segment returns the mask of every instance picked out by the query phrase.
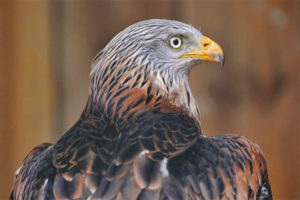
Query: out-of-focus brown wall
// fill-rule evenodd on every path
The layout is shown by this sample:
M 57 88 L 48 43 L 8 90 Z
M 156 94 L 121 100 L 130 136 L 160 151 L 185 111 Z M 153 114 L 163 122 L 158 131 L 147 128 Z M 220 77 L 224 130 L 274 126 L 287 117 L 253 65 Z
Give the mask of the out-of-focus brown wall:
M 0 173 L 1 177 L 0 188 L 0 199 L 7 199 L 13 180 L 13 175 L 23 159 L 33 146 L 45 141 L 55 142 L 79 117 L 88 94 L 90 62 L 99 50 L 116 34 L 128 25 L 144 19 L 155 18 L 175 19 L 192 24 L 224 47 L 226 58 L 225 68 L 221 71 L 213 64 L 204 63 L 194 68 L 190 74 L 190 80 L 194 94 L 198 100 L 202 116 L 203 131 L 208 135 L 215 135 L 227 133 L 235 133 L 247 136 L 259 144 L 265 153 L 269 170 L 270 179 L 275 199 L 300 199 L 300 73 L 300 3 L 296 1 L 257 1 L 253 2 L 221 1 L 92 1 L 85 2 L 18 1 L 0 1 Z

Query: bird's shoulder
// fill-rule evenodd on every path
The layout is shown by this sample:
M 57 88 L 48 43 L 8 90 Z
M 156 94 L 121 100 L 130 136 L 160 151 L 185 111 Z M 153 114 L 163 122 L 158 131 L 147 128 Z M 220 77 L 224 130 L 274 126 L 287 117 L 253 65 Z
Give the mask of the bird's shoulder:
M 270 186 L 268 181 L 268 177 L 265 159 L 261 150 L 258 145 L 246 137 L 235 135 L 225 135 L 223 136 L 216 136 L 212 137 L 200 136 L 194 144 L 184 152 L 168 161 L 168 167 L 169 173 L 175 177 L 182 177 L 182 179 L 175 178 L 173 182 L 181 180 L 179 184 L 189 191 L 185 194 L 196 197 L 201 197 L 204 199 L 222 199 L 225 197 L 231 199 L 271 199 L 272 197 Z
M 49 143 L 43 143 L 33 148 L 25 158 L 22 163 L 21 167 L 16 171 L 15 175 L 15 179 L 11 194 L 10 199 L 30 199 L 36 197 L 40 197 L 45 195 L 45 187 L 47 183 L 45 185 L 45 180 L 49 177 L 55 177 L 55 170 L 52 164 L 52 149 L 53 145 Z
M 13 199 L 49 199 L 60 198 L 67 199 L 86 198 L 91 194 L 101 178 L 104 171 L 108 166 L 112 159 L 114 146 L 118 136 L 114 126 L 109 125 L 102 119 L 90 119 L 81 119 L 54 144 L 44 143 L 32 149 L 23 162 L 16 174 L 15 180 L 10 198 Z

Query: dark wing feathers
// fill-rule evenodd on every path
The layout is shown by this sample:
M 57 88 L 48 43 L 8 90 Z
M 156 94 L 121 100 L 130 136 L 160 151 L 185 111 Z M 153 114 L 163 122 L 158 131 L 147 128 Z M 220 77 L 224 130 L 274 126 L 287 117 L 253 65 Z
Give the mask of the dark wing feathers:
M 32 199 L 39 195 L 43 199 L 46 195 L 51 196 L 48 192 L 48 188 L 51 184 L 56 173 L 51 161 L 52 149 L 52 144 L 48 143 L 44 143 L 32 149 L 30 153 L 26 157 L 23 162 L 21 166 L 17 171 L 15 176 L 15 180 L 12 192 L 11 193 L 10 199 Z
M 119 124 L 119 131 L 110 126 L 104 126 L 100 120 L 87 120 L 77 123 L 56 145 L 43 144 L 33 149 L 25 159 L 16 179 L 11 199 L 54 199 L 116 199 L 120 200 L 131 199 L 149 200 L 216 199 L 271 199 L 271 192 L 268 181 L 266 166 L 262 153 L 258 146 L 244 137 L 236 136 L 228 136 L 210 137 L 200 136 L 199 129 L 192 120 L 184 115 L 176 114 L 163 115 L 159 113 L 154 114 L 150 112 L 136 118 L 132 123 Z
M 188 188 L 188 195 L 193 197 L 200 196 L 204 199 L 265 199 L 271 199 L 271 192 L 268 181 L 266 165 L 261 151 L 259 147 L 248 139 L 244 137 L 227 135 L 229 136 L 209 137 L 201 136 L 193 146 L 183 153 L 169 160 L 168 165 L 169 173 L 174 175 L 174 181 L 181 180 L 181 184 Z M 262 194 L 261 189 L 267 190 L 268 195 Z M 179 180 L 176 176 L 185 177 Z

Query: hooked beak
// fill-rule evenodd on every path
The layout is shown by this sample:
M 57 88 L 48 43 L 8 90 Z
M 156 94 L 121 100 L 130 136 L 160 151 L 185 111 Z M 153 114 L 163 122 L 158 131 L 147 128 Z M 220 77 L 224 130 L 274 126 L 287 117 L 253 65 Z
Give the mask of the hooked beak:
M 222 48 L 215 42 L 209 38 L 205 36 L 202 36 L 200 40 L 200 42 L 202 47 L 201 49 L 197 49 L 181 56 L 179 57 L 184 58 L 198 58 L 201 60 L 213 62 L 217 62 L 221 64 L 221 68 L 223 68 L 225 60 L 224 58 L 224 54 Z

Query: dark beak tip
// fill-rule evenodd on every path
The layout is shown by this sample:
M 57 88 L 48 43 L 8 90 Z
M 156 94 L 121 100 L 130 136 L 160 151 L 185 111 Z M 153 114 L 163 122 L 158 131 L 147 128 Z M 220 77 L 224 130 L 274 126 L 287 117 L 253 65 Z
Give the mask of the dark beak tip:
M 224 67 L 225 61 L 225 56 L 224 55 L 220 55 L 219 58 L 220 59 L 221 71 Z

